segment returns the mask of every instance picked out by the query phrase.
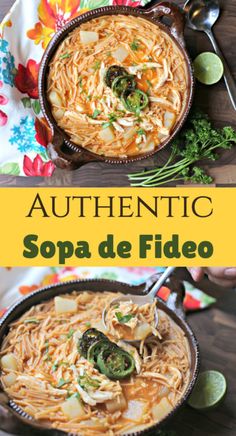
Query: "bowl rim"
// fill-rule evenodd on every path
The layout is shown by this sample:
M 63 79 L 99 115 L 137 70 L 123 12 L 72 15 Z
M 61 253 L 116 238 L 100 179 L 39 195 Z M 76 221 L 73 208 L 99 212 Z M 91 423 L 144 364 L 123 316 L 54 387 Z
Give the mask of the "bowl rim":
M 80 285 L 88 286 L 88 288 L 83 291 L 102 292 L 101 290 L 95 290 L 89 289 L 89 284 L 97 285 L 98 283 L 101 284 L 121 286 L 134 293 L 143 285 L 131 285 L 131 284 L 114 280 L 104 279 L 91 279 L 81 279 L 58 283 L 49 285 L 36 290 L 20 299 L 11 306 L 0 320 L 0 349 L 1 347 L 2 341 L 7 333 L 1 333 L 1 329 L 7 330 L 12 320 L 8 320 L 8 318 L 18 319 L 18 318 L 33 305 L 41 304 L 40 302 L 46 301 L 58 295 L 66 294 L 74 291 L 79 292 L 84 290 L 73 289 L 73 286 Z M 172 410 L 159 422 L 139 431 L 124 434 L 124 436 L 139 436 L 144 435 L 165 425 L 170 418 L 185 404 L 193 389 L 199 373 L 200 365 L 200 354 L 198 342 L 192 329 L 184 318 L 167 305 L 164 301 L 157 297 L 158 302 L 161 306 L 161 310 L 164 310 L 177 325 L 187 333 L 186 335 L 190 349 L 194 354 L 194 358 L 192 362 L 193 368 L 191 377 L 184 393 Z M 14 400 L 10 400 L 10 406 L 21 416 L 28 417 L 26 413 L 15 404 Z M 15 312 L 22 307 L 21 314 L 17 313 L 14 317 Z M 30 305 L 29 303 L 36 298 L 37 301 Z M 29 426 L 32 419 L 29 415 Z M 23 309 L 25 302 L 28 307 Z M 39 298 L 43 295 L 42 299 Z
M 60 138 L 71 151 L 71 152 L 79 154 L 83 156 L 84 164 L 90 161 L 97 162 L 103 162 L 111 164 L 126 164 L 146 159 L 153 156 L 169 144 L 174 138 L 183 126 L 186 120 L 192 106 L 195 87 L 195 82 L 192 62 L 186 48 L 182 45 L 174 34 L 173 34 L 168 26 L 151 16 L 146 14 L 144 8 L 136 8 L 128 6 L 116 6 L 107 6 L 88 11 L 78 16 L 70 21 L 54 35 L 44 53 L 40 64 L 38 88 L 39 90 L 39 99 L 42 111 L 50 127 L 55 135 Z M 59 127 L 56 121 L 52 115 L 46 93 L 46 86 L 49 63 L 62 41 L 67 37 L 69 33 L 82 24 L 98 17 L 114 15 L 123 15 L 121 14 L 136 17 L 140 17 L 150 22 L 158 27 L 168 35 L 181 52 L 184 58 L 186 67 L 186 75 L 188 79 L 188 92 L 184 109 L 170 136 L 157 147 L 150 151 L 142 154 L 132 156 L 128 156 L 124 158 L 118 157 L 112 157 L 97 154 L 83 147 L 72 142 L 69 135 Z M 179 6 L 172 3 L 180 10 Z

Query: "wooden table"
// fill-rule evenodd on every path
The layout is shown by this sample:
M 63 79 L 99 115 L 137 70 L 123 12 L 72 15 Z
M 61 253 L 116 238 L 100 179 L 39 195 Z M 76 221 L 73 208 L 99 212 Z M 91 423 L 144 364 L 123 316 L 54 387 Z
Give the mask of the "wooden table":
M 68 172 L 57 170 L 51 179 L 35 178 L 28 178 L 8 176 L 0 176 L 0 185 L 28 186 L 32 186 L 36 185 L 45 186 L 57 185 L 68 186 L 72 185 L 77 186 L 128 186 L 127 173 L 134 172 L 146 168 L 151 168 L 156 165 L 160 165 L 166 161 L 169 151 L 168 147 L 163 150 L 154 158 L 125 166 L 112 166 L 101 163 L 91 163 L 86 165 L 80 169 L 73 172 Z M 229 99 L 223 80 L 219 84 L 209 87 L 197 84 L 195 103 L 197 107 L 202 109 L 209 113 L 216 126 L 222 126 L 228 124 L 236 127 L 236 116 Z M 236 78 L 236 48 L 235 39 L 236 17 L 236 0 L 220 0 L 222 11 L 221 17 L 217 23 L 214 30 L 221 47 L 230 67 Z M 236 185 L 236 147 L 230 151 L 223 151 L 220 160 L 211 163 L 206 166 L 209 172 L 215 179 L 216 184 Z M 186 35 L 187 46 L 191 55 L 194 58 L 199 53 L 206 50 L 213 50 L 206 36 L 198 32 L 187 30 Z M 12 5 L 15 0 L 1 0 L 0 11 L 0 20 Z M 181 6 L 184 1 L 176 0 Z
M 208 279 L 204 279 L 201 283 L 199 287 L 209 294 L 217 298 L 217 303 L 211 308 L 201 312 L 189 314 L 188 321 L 196 335 L 200 345 L 201 361 L 201 370 L 212 369 L 221 371 L 225 376 L 227 380 L 228 390 L 225 399 L 221 405 L 214 410 L 207 412 L 199 412 L 194 410 L 187 406 L 181 410 L 178 414 L 172 421 L 169 428 L 176 431 L 178 436 L 236 436 L 236 343 L 235 339 L 236 319 L 236 294 L 235 290 L 228 290 L 210 283 Z M 179 273 L 182 278 L 186 278 L 186 272 L 183 270 Z

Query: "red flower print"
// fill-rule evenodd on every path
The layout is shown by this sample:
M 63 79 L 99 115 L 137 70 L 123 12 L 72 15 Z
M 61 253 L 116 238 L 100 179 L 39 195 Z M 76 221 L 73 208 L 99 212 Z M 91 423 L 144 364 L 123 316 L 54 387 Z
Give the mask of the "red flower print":
M 0 105 L 6 105 L 9 101 L 9 99 L 5 96 L 0 94 Z
M 15 85 L 18 90 L 24 94 L 28 94 L 29 97 L 33 99 L 38 99 L 38 76 L 39 68 L 40 64 L 38 64 L 33 60 L 29 60 L 26 67 L 25 67 L 21 64 L 19 64 L 18 69 L 18 71 L 15 77 Z
M 136 7 L 141 6 L 141 0 L 137 1 L 127 0 L 113 0 L 113 5 L 122 6 L 129 6 Z
M 40 288 L 38 287 L 40 286 L 34 285 L 30 286 L 21 286 L 19 287 L 19 291 L 21 295 L 27 295 L 36 290 Z
M 1 110 L 0 111 L 0 127 L 2 127 L 6 125 L 8 120 L 8 116 Z
M 169 296 L 171 292 L 170 289 L 164 286 L 162 286 L 159 290 L 157 294 L 159 298 L 160 298 L 165 301 L 167 301 Z
M 37 155 L 33 161 L 27 156 L 26 155 L 24 156 L 23 167 L 24 173 L 28 176 L 41 176 L 50 177 L 53 173 L 55 169 L 55 165 L 50 161 L 46 163 L 44 162 L 40 156 L 41 155 Z
M 39 22 L 36 23 L 34 28 L 29 30 L 26 35 L 31 39 L 35 41 L 35 44 L 41 44 L 44 49 L 46 48 L 50 40 L 55 33 L 57 31 L 63 28 L 66 23 L 76 17 L 79 13 L 80 0 L 40 0 L 38 8 L 38 12 Z
M 60 282 L 59 281 L 59 276 L 56 272 L 55 274 L 50 274 L 45 276 L 42 281 L 41 286 L 46 286 Z
M 0 309 L 0 318 L 4 316 L 4 315 L 7 311 L 7 310 L 5 307 L 4 309 Z
M 38 143 L 45 147 L 51 142 L 52 138 L 52 133 L 50 128 L 45 118 L 40 118 L 42 119 L 36 118 L 35 123 L 35 127 L 36 133 L 35 138 Z
M 196 310 L 201 308 L 201 302 L 192 296 L 193 295 L 187 294 L 184 301 L 184 307 L 188 310 Z
M 6 113 L 1 110 L 0 111 L 0 127 L 2 127 L 6 125 L 8 120 L 8 117 Z M 8 104 L 9 100 L 4 94 L 0 94 L 0 105 L 4 105 Z M 3 86 L 3 82 L 1 80 L 0 82 L 0 88 L 4 87 Z

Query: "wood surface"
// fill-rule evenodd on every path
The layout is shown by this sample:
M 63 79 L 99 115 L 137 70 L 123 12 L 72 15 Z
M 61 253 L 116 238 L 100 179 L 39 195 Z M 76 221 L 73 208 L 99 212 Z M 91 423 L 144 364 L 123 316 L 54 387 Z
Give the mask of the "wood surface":
M 128 173 L 138 171 L 145 168 L 151 168 L 156 165 L 160 165 L 165 162 L 169 154 L 169 147 L 161 151 L 153 158 L 127 165 L 117 166 L 100 163 L 91 163 L 84 166 L 78 170 L 71 172 L 56 170 L 52 178 L 31 178 L 17 177 L 0 175 L 0 185 L 19 186 L 49 186 L 53 185 L 62 186 L 82 186 L 80 187 L 93 186 L 101 187 L 108 186 L 129 186 L 127 175 Z M 216 126 L 231 125 L 236 128 L 236 114 L 229 99 L 223 80 L 216 85 L 209 87 L 197 83 L 195 98 L 195 105 L 199 108 L 209 113 Z M 236 80 L 236 46 L 235 42 L 236 16 L 236 0 L 220 0 L 222 10 L 220 18 L 214 28 L 215 35 L 232 71 Z M 221 158 L 216 162 L 207 163 L 206 167 L 211 175 L 215 177 L 215 183 L 222 185 L 236 186 L 236 147 L 232 150 L 221 152 Z M 207 36 L 200 32 L 196 32 L 186 29 L 186 44 L 192 58 L 193 58 L 199 53 L 206 50 L 212 50 L 211 44 L 208 40 Z M 0 0 L 0 21 L 6 13 L 15 0 Z M 177 0 L 178 5 L 182 5 L 183 1 Z

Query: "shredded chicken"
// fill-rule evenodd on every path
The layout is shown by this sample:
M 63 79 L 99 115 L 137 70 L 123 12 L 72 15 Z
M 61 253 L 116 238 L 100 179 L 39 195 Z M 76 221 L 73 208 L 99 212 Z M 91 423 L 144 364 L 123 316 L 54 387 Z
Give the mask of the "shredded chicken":
M 37 420 L 46 422 L 54 428 L 82 436 L 96 436 L 102 434 L 106 436 L 116 436 L 129 432 L 135 432 L 138 426 L 145 428 L 160 420 L 158 410 L 152 408 L 163 400 L 167 408 L 163 418 L 179 401 L 189 384 L 191 361 L 188 342 L 183 331 L 167 315 L 159 309 L 158 336 L 152 335 L 147 341 L 143 339 L 139 350 L 123 341 L 119 341 L 109 332 L 105 333 L 110 339 L 133 356 L 136 370 L 131 377 L 123 380 L 111 380 L 96 369 L 94 365 L 80 354 L 78 348 L 78 340 L 89 327 L 97 326 L 101 323 L 103 308 L 109 305 L 114 298 L 114 292 L 85 292 L 73 292 L 65 297 L 71 303 L 76 302 L 77 312 L 56 313 L 54 298 L 32 308 L 9 326 L 9 332 L 3 340 L 0 352 L 0 365 L 2 365 L 2 357 L 9 356 L 10 363 L 14 362 L 14 369 L 5 365 L 1 367 L 0 382 L 10 398 L 25 412 Z M 134 311 L 143 323 L 150 323 L 153 319 L 154 306 L 144 305 L 141 310 L 129 303 L 126 308 L 122 305 L 121 310 L 129 316 L 129 310 Z M 70 402 L 72 415 L 67 415 Z M 138 325 L 136 321 L 132 320 L 131 326 Z M 125 319 L 127 326 L 131 320 Z
M 48 96 L 52 109 L 52 113 L 58 124 L 70 137 L 73 142 L 80 145 L 97 154 L 101 154 L 110 157 L 119 157 L 136 156 L 157 148 L 171 133 L 185 109 L 187 103 L 188 85 L 187 65 L 182 53 L 172 39 L 156 25 L 142 18 L 118 15 L 95 18 L 75 29 L 60 45 L 50 64 L 48 83 Z M 107 69 L 112 65 L 118 65 L 124 67 L 128 74 L 134 75 L 137 87 L 148 94 L 149 100 L 148 106 L 137 116 L 128 110 L 121 101 L 105 83 L 104 79 Z M 174 121 L 163 136 L 162 128 L 165 124 L 165 115 L 170 109 L 173 113 Z M 80 32 L 90 33 L 93 28 L 93 42 L 85 44 L 81 41 Z M 110 127 L 109 134 L 100 134 L 106 125 Z M 140 129 L 145 129 L 145 135 L 140 139 Z M 147 131 L 151 135 L 147 139 Z M 130 127 L 134 128 L 130 134 Z

